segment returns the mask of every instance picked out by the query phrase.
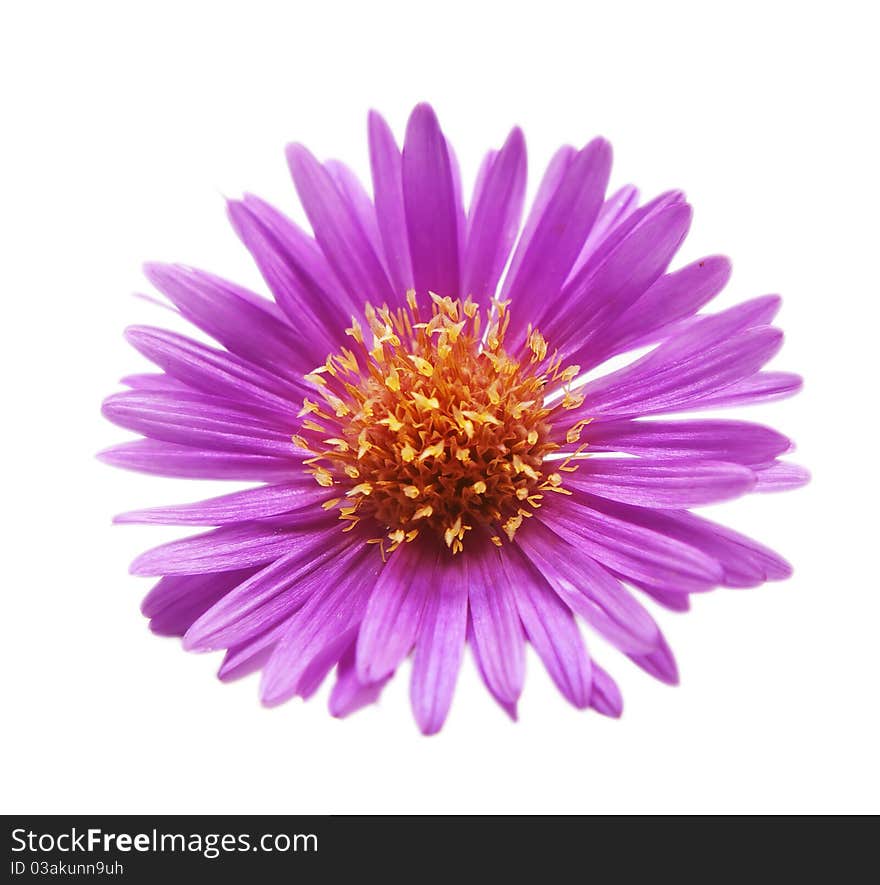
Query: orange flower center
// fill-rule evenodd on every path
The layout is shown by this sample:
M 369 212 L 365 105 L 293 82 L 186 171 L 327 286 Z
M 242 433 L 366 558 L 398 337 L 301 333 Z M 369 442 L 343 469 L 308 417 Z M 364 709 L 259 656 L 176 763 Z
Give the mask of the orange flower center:
M 559 410 L 576 407 L 582 401 L 566 387 L 579 371 L 576 365 L 565 369 L 537 330 L 529 329 L 523 359 L 511 358 L 502 346 L 510 318 L 506 303 L 495 301 L 484 317 L 475 302 L 433 296 L 430 315 L 422 316 L 413 291 L 407 294 L 408 309 L 364 308 L 370 343 L 357 319 L 346 332 L 355 344 L 329 356 L 324 365 L 307 376 L 322 401 L 305 400 L 300 416 L 306 418 L 292 442 L 314 455 L 305 462 L 318 483 L 341 493 L 324 504 L 325 509 L 337 508 L 347 530 L 369 516 L 386 532 L 373 540 L 386 552 L 428 530 L 438 535 L 454 554 L 463 550 L 467 533 L 480 526 L 488 529 L 493 542 L 500 545 L 504 534 L 511 541 L 524 519 L 533 515 L 547 492 L 565 493 L 561 471 L 570 470 L 567 461 L 545 460 L 560 446 L 551 440 L 552 419 Z M 556 405 L 545 404 L 545 394 L 560 387 L 564 394 Z M 568 431 L 567 442 L 575 442 L 585 421 Z

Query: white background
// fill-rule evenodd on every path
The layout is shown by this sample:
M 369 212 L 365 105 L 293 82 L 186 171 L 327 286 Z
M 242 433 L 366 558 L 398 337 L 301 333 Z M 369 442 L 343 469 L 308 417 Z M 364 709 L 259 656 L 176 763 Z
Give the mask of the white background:
M 878 231 L 877 31 L 870 3 L 358 3 L 5 3 L 0 24 L 0 242 L 2 246 L 2 500 L 3 812 L 365 812 L 878 811 L 878 630 Z M 111 514 L 136 507 L 205 497 L 214 488 L 114 471 L 95 462 L 93 453 L 127 437 L 99 417 L 99 403 L 121 376 L 144 365 L 120 338 L 129 322 L 168 323 L 173 317 L 129 295 L 144 288 L 139 266 L 144 259 L 180 260 L 265 289 L 225 220 L 222 198 L 250 190 L 297 214 L 282 150 L 296 139 L 367 172 L 365 114 L 371 106 L 385 112 L 400 138 L 410 107 L 423 98 L 434 103 L 470 183 L 483 150 L 500 144 L 512 123 L 525 127 L 530 153 L 530 191 L 555 146 L 603 134 L 615 144 L 615 185 L 635 180 L 647 195 L 681 185 L 696 207 L 695 223 L 679 262 L 720 250 L 734 257 L 735 273 L 718 306 L 768 292 L 782 292 L 787 345 L 773 366 L 807 376 L 802 396 L 748 413 L 791 434 L 815 481 L 799 493 L 754 497 L 717 509 L 724 519 L 782 551 L 797 567 L 790 582 L 700 597 L 688 615 L 659 614 L 682 667 L 682 686 L 666 688 L 609 652 L 599 656 L 621 682 L 627 707 L 619 723 L 568 708 L 532 655 L 519 724 L 513 726 L 487 696 L 467 658 L 450 719 L 439 737 L 420 737 L 408 710 L 407 673 L 399 674 L 378 705 L 342 722 L 326 714 L 325 696 L 262 710 L 254 677 L 226 687 L 213 679 L 218 657 L 186 655 L 175 640 L 152 637 L 137 607 L 150 582 L 126 575 L 134 554 L 171 536 L 161 529 L 110 526 Z

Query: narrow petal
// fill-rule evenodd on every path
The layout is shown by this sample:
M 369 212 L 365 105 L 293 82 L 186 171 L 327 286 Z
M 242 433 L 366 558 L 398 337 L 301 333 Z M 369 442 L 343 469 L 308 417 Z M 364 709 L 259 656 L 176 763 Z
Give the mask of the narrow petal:
M 421 294 L 432 292 L 442 296 L 458 297 L 460 290 L 459 211 L 452 164 L 446 142 L 433 109 L 428 104 L 420 104 L 413 111 L 408 123 L 402 156 L 402 174 L 404 201 L 415 288 Z
M 387 275 L 387 269 L 384 258 L 384 252 L 375 205 L 355 172 L 339 160 L 329 160 L 324 165 L 336 184 L 340 193 L 360 225 L 375 254 Z M 400 303 L 404 302 L 401 296 Z
M 661 277 L 606 329 L 601 342 L 595 342 L 590 351 L 579 351 L 578 358 L 582 371 L 587 371 L 619 353 L 654 343 L 666 335 L 674 324 L 689 317 L 719 294 L 729 280 L 731 269 L 730 260 L 722 256 L 709 256 Z
M 620 509 L 626 507 L 596 497 L 578 493 L 540 509 L 540 519 L 573 545 L 608 568 L 619 574 L 649 583 L 658 580 L 678 585 L 683 592 L 704 592 L 719 584 L 722 578 L 722 571 L 717 561 L 700 550 L 674 538 L 622 517 L 630 512 Z
M 707 350 L 696 350 L 689 341 L 672 338 L 635 363 L 587 384 L 581 390 L 585 398 L 582 406 L 569 414 L 574 421 L 580 417 L 645 415 L 684 410 L 696 403 L 755 373 L 780 350 L 783 336 L 780 330 L 765 326 L 746 330 Z
M 517 276 L 524 257 L 530 252 L 529 246 L 556 191 L 578 152 L 572 146 L 564 146 L 555 153 L 543 175 L 521 233 L 502 287 L 502 298 L 507 299 L 511 287 Z
M 557 687 L 566 699 L 576 707 L 582 709 L 588 707 L 591 699 L 592 673 L 591 663 L 584 642 L 571 611 L 528 561 L 518 547 L 511 545 L 502 548 L 502 555 L 505 559 L 505 571 L 512 581 L 511 585 L 519 614 L 528 638 Z
M 381 560 L 374 549 L 365 545 L 360 554 L 352 558 L 345 572 L 336 575 L 332 583 L 327 583 L 311 595 L 286 624 L 284 632 L 278 641 L 263 671 L 260 693 L 263 703 L 270 706 L 283 702 L 302 690 L 309 691 L 300 684 L 319 656 L 335 651 L 338 655 L 350 643 L 353 632 L 361 622 L 371 592 L 381 568 Z
M 435 544 L 421 543 L 417 540 L 402 546 L 395 551 L 382 571 L 371 596 L 357 641 L 357 662 L 358 678 L 363 682 L 377 681 L 395 670 L 412 649 L 430 595 L 437 590 L 435 570 L 439 552 Z
M 606 346 L 610 327 L 661 277 L 687 234 L 693 212 L 687 203 L 679 203 L 664 209 L 639 226 L 598 264 L 567 286 L 558 311 L 554 311 L 541 326 L 541 332 L 575 362 L 582 362 L 594 347 L 600 349 Z
M 605 200 L 587 239 L 581 251 L 570 272 L 569 279 L 577 275 L 583 266 L 596 249 L 618 225 L 630 215 L 636 209 L 639 196 L 638 189 L 631 185 L 625 185 Z
M 401 154 L 388 124 L 377 112 L 371 110 L 368 123 L 370 155 L 374 197 L 379 228 L 391 282 L 395 291 L 399 296 L 415 286 L 410 254 L 404 203 Z
M 594 560 L 560 538 L 534 519 L 519 532 L 516 542 L 548 583 L 568 607 L 586 620 L 589 625 L 615 646 L 626 652 L 647 653 L 656 646 L 659 630 L 650 615 L 621 584 L 616 578 Z
M 510 331 L 515 340 L 529 321 L 539 323 L 543 315 L 555 309 L 562 286 L 587 237 L 601 207 L 611 167 L 611 147 L 604 139 L 596 139 L 573 157 L 527 243 L 517 247 L 523 253 L 517 264 L 516 272 L 507 288 L 507 295 L 515 306 Z
M 125 376 L 119 380 L 121 384 L 136 390 L 149 391 L 184 391 L 188 389 L 188 385 L 163 373 L 137 373 Z
M 524 638 L 510 585 L 515 578 L 506 572 L 505 567 L 507 561 L 491 544 L 486 550 L 474 555 L 474 561 L 470 570 L 468 591 L 473 647 L 480 660 L 482 675 L 491 693 L 502 703 L 515 704 L 522 690 L 525 670 Z
M 602 715 L 614 718 L 619 718 L 623 710 L 623 699 L 619 687 L 612 677 L 594 661 L 592 661 L 592 689 L 590 706 Z
M 444 137 L 450 164 L 454 210 L 456 221 L 456 231 L 458 238 L 458 250 L 460 268 L 464 259 L 467 225 L 467 216 L 463 199 L 463 187 L 460 166 L 452 143 Z M 461 295 L 465 294 L 459 289 Z
M 288 162 L 297 191 L 316 238 L 330 265 L 351 299 L 360 304 L 365 300 L 380 304 L 394 297 L 394 293 L 384 269 L 358 219 L 331 176 L 303 146 L 295 144 L 287 148 Z
M 218 450 L 279 457 L 292 456 L 296 453 L 288 433 L 274 428 L 263 419 L 231 405 L 232 401 L 195 392 L 154 392 L 126 391 L 112 395 L 105 400 L 101 411 L 107 419 L 122 427 L 165 442 Z
M 131 566 L 131 574 L 146 576 L 158 575 L 195 574 L 207 571 L 228 571 L 262 564 L 315 544 L 316 534 L 308 522 L 298 530 L 282 530 L 277 526 L 265 523 L 241 523 L 163 544 L 142 554 L 134 560 Z M 338 531 L 334 520 L 331 526 Z
M 114 522 L 123 523 L 218 526 L 268 518 L 283 513 L 288 514 L 308 508 L 317 508 L 331 496 L 329 490 L 318 486 L 310 476 L 304 474 L 299 478 L 292 481 L 248 489 L 190 504 L 159 507 L 124 513 L 115 517 Z
M 608 231 L 604 237 L 598 242 L 582 265 L 577 275 L 572 275 L 566 284 L 566 291 L 570 291 L 591 274 L 595 268 L 601 265 L 614 250 L 640 226 L 650 222 L 658 214 L 663 212 L 668 208 L 685 202 L 685 194 L 676 190 L 663 193 L 630 212 Z
M 772 492 L 790 490 L 802 487 L 810 481 L 810 472 L 798 465 L 781 461 L 777 461 L 758 470 L 755 491 L 760 492 Z
M 267 482 L 284 480 L 302 469 L 300 461 L 293 458 L 293 450 L 288 458 L 193 448 L 188 446 L 149 439 L 142 439 L 117 445 L 101 452 L 97 456 L 103 463 L 122 468 L 167 477 L 239 481 L 258 481 Z
M 663 511 L 618 504 L 595 498 L 588 501 L 591 507 L 600 508 L 611 516 L 685 544 L 717 562 L 722 570 L 721 584 L 731 587 L 752 587 L 769 580 L 780 580 L 791 576 L 791 567 L 783 558 L 768 548 L 745 536 L 697 515 L 683 511 Z M 670 574 L 667 586 L 677 586 L 680 592 L 687 590 L 687 585 Z M 646 583 L 656 586 L 663 576 L 659 573 L 645 575 Z
M 280 632 L 269 635 L 272 630 L 286 625 L 290 617 L 316 592 L 340 579 L 347 573 L 351 561 L 361 553 L 360 545 L 341 533 L 335 524 L 321 531 L 302 532 L 298 535 L 288 535 L 287 549 L 277 555 L 263 568 L 206 612 L 186 634 L 185 648 L 202 651 L 232 647 L 258 637 L 262 638 L 259 648 L 274 644 L 280 637 Z
M 310 390 L 304 385 L 286 381 L 227 352 L 212 348 L 181 335 L 166 330 L 142 326 L 134 326 L 126 329 L 125 336 L 127 341 L 146 357 L 173 377 L 194 389 L 211 395 L 227 397 L 263 413 L 268 412 L 278 420 L 297 412 L 303 396 Z
M 435 584 L 420 624 L 415 648 L 410 688 L 411 703 L 416 721 L 421 731 L 427 735 L 438 732 L 446 719 L 452 700 L 465 645 L 468 603 L 468 560 L 466 556 L 453 557 L 444 550 L 434 578 Z
M 269 659 L 277 639 L 277 628 L 269 632 L 273 635 L 268 641 L 261 641 L 263 637 L 247 640 L 241 644 L 232 646 L 228 650 L 216 675 L 220 681 L 226 683 L 235 681 L 260 671 Z
M 313 365 L 318 365 L 333 347 L 345 328 L 356 302 L 345 296 L 345 289 L 336 282 L 319 248 L 299 227 L 266 204 L 252 197 L 242 201 L 229 201 L 227 211 L 234 228 L 252 256 L 275 299 L 302 338 L 300 347 L 308 354 Z
M 336 681 L 329 698 L 329 711 L 335 717 L 342 718 L 376 701 L 379 697 L 384 686 L 391 679 L 392 673 L 377 682 L 364 683 L 358 680 L 355 663 L 355 643 L 353 642 L 340 658 L 337 668 Z
M 678 685 L 679 677 L 677 665 L 671 649 L 661 633 L 659 647 L 647 654 L 641 655 L 629 655 L 630 659 L 646 672 L 660 681 L 670 685 Z
M 659 337 L 673 337 L 696 348 L 708 348 L 723 341 L 736 333 L 757 327 L 770 325 L 778 313 L 782 303 L 781 296 L 771 294 L 757 297 L 741 303 L 715 314 L 698 314 L 666 325 L 661 336 L 650 336 L 655 340 Z M 640 346 L 647 342 L 644 338 L 634 343 Z
M 732 463 L 663 458 L 590 458 L 578 462 L 578 470 L 566 477 L 565 483 L 567 487 L 613 500 L 645 507 L 683 509 L 715 503 L 745 494 L 755 486 L 756 474 L 748 467 Z
M 473 227 L 475 208 L 480 201 L 490 172 L 495 159 L 498 154 L 497 150 L 491 149 L 484 156 L 478 169 L 474 184 L 472 196 L 468 207 L 466 231 L 466 240 L 470 237 L 470 233 Z
M 141 604 L 141 612 L 150 619 L 150 630 L 160 636 L 183 636 L 195 620 L 227 593 L 253 574 L 253 568 L 220 573 L 164 577 L 152 588 Z
M 628 582 L 647 595 L 663 607 L 671 611 L 678 612 L 685 612 L 691 609 L 689 594 L 678 592 L 671 588 L 662 590 L 631 580 Z
M 470 647 L 478 673 L 489 693 L 509 717 L 516 722 L 518 718 L 517 703 L 511 703 L 495 692 L 494 687 L 495 681 L 491 676 L 487 675 L 488 669 L 484 664 L 479 646 L 475 643 L 472 619 L 469 608 L 466 644 Z M 521 641 L 524 647 L 525 639 L 520 626 Z
M 768 427 L 743 421 L 729 420 L 622 420 L 596 421 L 586 427 L 581 440 L 588 442 L 588 452 L 619 452 L 647 458 L 680 458 L 683 463 L 695 460 L 724 461 L 750 465 L 763 464 L 790 450 L 792 443 L 787 437 Z
M 314 367 L 314 361 L 302 349 L 300 335 L 285 322 L 277 306 L 242 288 L 204 272 L 178 265 L 149 264 L 144 267 L 146 276 L 179 310 L 181 314 L 233 353 L 282 376 L 298 380 L 301 374 Z
M 248 212 L 273 239 L 280 256 L 294 269 L 300 282 L 312 297 L 333 295 L 333 304 L 310 304 L 311 309 L 330 319 L 334 314 L 325 314 L 321 311 L 357 309 L 361 301 L 346 301 L 345 292 L 317 242 L 298 225 L 272 205 L 252 194 L 245 193 L 241 202 Z M 283 310 L 295 327 L 301 306 L 298 302 L 291 302 Z
M 789 397 L 799 392 L 803 386 L 803 379 L 797 374 L 785 372 L 769 371 L 758 373 L 698 399 L 691 403 L 691 408 L 712 408 L 741 406 Z
M 309 699 L 320 689 L 330 672 L 336 667 L 341 656 L 347 646 L 355 639 L 357 628 L 353 627 L 344 634 L 336 637 L 328 644 L 323 646 L 309 662 L 298 681 L 295 694 L 305 699 Z M 266 706 L 274 706 L 281 701 L 264 696 L 260 700 Z
M 526 155 L 525 142 L 521 130 L 514 129 L 493 161 L 475 202 L 471 208 L 464 262 L 462 291 L 483 303 L 494 295 L 515 239 L 522 212 L 526 181 Z

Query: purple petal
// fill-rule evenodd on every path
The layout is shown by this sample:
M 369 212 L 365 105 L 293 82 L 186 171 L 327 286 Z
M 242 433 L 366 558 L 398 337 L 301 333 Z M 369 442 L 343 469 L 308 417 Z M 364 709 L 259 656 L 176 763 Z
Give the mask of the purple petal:
M 276 419 L 295 416 L 302 398 L 310 389 L 304 385 L 288 382 L 231 354 L 206 346 L 184 336 L 165 330 L 141 326 L 127 328 L 125 338 L 142 354 L 172 376 L 192 388 L 211 395 L 228 397 L 257 410 L 273 414 Z
M 593 660 L 592 665 L 592 690 L 590 702 L 590 706 L 600 714 L 614 718 L 619 718 L 623 710 L 623 699 L 619 688 L 611 676 Z
M 595 247 L 576 275 L 572 275 L 566 283 L 565 289 L 570 292 L 579 285 L 582 280 L 589 277 L 596 267 L 600 266 L 617 247 L 640 226 L 649 222 L 658 214 L 663 212 L 668 208 L 685 202 L 685 195 L 680 191 L 667 191 L 642 206 L 632 211 L 612 228 L 608 232 Z
M 475 179 L 473 191 L 467 214 L 466 231 L 466 241 L 469 237 L 473 227 L 475 206 L 480 202 L 484 188 L 494 161 L 498 154 L 498 150 L 490 149 L 484 156 L 478 168 L 477 174 Z
M 487 675 L 487 669 L 483 662 L 479 646 L 474 642 L 473 625 L 469 609 L 466 644 L 470 646 L 478 673 L 490 694 L 512 721 L 517 721 L 518 717 L 517 704 L 509 702 L 495 692 L 493 687 L 494 681 L 492 677 Z M 520 627 L 522 637 L 521 641 L 524 645 L 524 636 Z
M 379 228 L 392 285 L 398 296 L 414 287 L 414 281 L 404 205 L 401 155 L 392 133 L 386 121 L 375 111 L 370 111 L 368 124 L 370 153 L 374 197 Z
M 616 504 L 599 499 L 590 499 L 591 506 L 601 508 L 612 516 L 686 544 L 718 562 L 723 572 L 721 582 L 724 586 L 737 587 L 756 586 L 768 580 L 780 580 L 791 576 L 791 567 L 782 557 L 755 541 L 730 529 L 690 513 L 681 511 L 661 511 Z M 660 574 L 648 575 L 648 584 L 656 584 Z M 673 579 L 670 583 L 681 591 L 687 588 Z
M 755 373 L 778 352 L 782 344 L 782 333 L 770 326 L 748 329 L 709 349 L 695 348 L 689 336 L 683 335 L 669 340 L 641 359 L 630 365 L 585 385 L 581 390 L 585 398 L 583 405 L 569 414 L 572 420 L 600 415 L 631 416 L 684 410 L 693 404 Z
M 587 371 L 611 357 L 627 350 L 652 344 L 669 333 L 674 324 L 691 316 L 720 292 L 729 280 L 731 269 L 730 261 L 722 256 L 709 256 L 660 278 L 606 330 L 601 343 L 596 343 L 590 352 L 582 351 L 579 356 L 582 371 Z
M 182 636 L 201 615 L 227 593 L 254 573 L 253 568 L 228 572 L 164 577 L 154 586 L 144 599 L 141 606 L 142 613 L 150 619 L 150 630 L 158 635 L 171 636 Z
M 353 627 L 345 633 L 337 637 L 319 651 L 310 661 L 299 679 L 295 694 L 306 700 L 317 692 L 329 674 L 336 666 L 344 651 L 356 637 L 357 628 Z M 266 706 L 274 706 L 281 701 L 265 697 L 261 697 L 262 703 Z
M 680 347 L 688 352 L 696 352 L 720 344 L 735 334 L 752 328 L 769 325 L 773 320 L 781 307 L 781 298 L 777 295 L 766 295 L 750 299 L 718 313 L 706 315 L 697 315 L 673 326 L 670 336 L 676 339 Z
M 204 651 L 235 646 L 257 638 L 258 644 L 247 649 L 249 654 L 276 642 L 291 616 L 315 593 L 341 579 L 347 572 L 351 562 L 362 552 L 360 544 L 340 532 L 337 524 L 321 531 L 306 531 L 296 535 L 290 534 L 287 549 L 277 555 L 263 568 L 205 613 L 186 634 L 185 645 L 187 649 Z
M 135 559 L 131 566 L 131 574 L 146 576 L 158 575 L 195 574 L 207 571 L 225 571 L 254 566 L 306 549 L 324 536 L 314 530 L 313 525 L 304 520 L 303 525 L 295 530 L 283 530 L 274 525 L 262 523 L 245 523 L 224 527 L 205 533 L 169 542 L 147 551 Z M 339 531 L 334 519 L 330 526 Z
M 117 445 L 98 454 L 99 460 L 109 465 L 161 476 L 218 480 L 271 482 L 288 479 L 302 469 L 300 461 L 293 458 L 284 458 L 224 451 L 202 450 L 188 446 L 148 439 L 143 439 Z
M 378 681 L 396 669 L 409 653 L 416 639 L 423 614 L 430 596 L 436 589 L 435 569 L 440 551 L 435 543 L 421 543 L 418 539 L 402 546 L 391 555 L 378 580 L 370 599 L 357 642 L 357 662 L 358 678 L 363 682 Z
M 525 660 L 524 637 L 510 586 L 514 578 L 505 571 L 506 560 L 492 545 L 474 556 L 474 561 L 470 570 L 468 591 L 474 651 L 479 660 L 482 675 L 491 693 L 503 704 L 516 704 L 523 687 Z
M 226 209 L 233 226 L 250 253 L 277 302 L 300 335 L 302 349 L 307 351 L 313 365 L 320 364 L 342 335 L 352 312 L 360 306 L 345 296 L 345 291 L 332 274 L 318 246 L 298 226 L 268 205 L 254 197 L 247 197 L 244 202 L 230 201 Z
M 686 420 L 680 421 L 654 420 L 642 421 L 623 419 L 593 422 L 585 428 L 582 439 L 588 443 L 590 452 L 618 452 L 647 457 L 679 458 L 683 461 L 700 460 L 726 461 L 749 465 L 762 464 L 791 449 L 791 440 L 772 429 L 758 424 L 731 420 Z
M 699 399 L 691 404 L 691 408 L 710 408 L 739 406 L 768 401 L 792 396 L 803 388 L 803 379 L 798 375 L 786 372 L 769 371 L 761 372 Z
M 607 236 L 636 209 L 639 193 L 633 185 L 625 185 L 605 200 L 587 239 L 570 273 L 570 278 L 576 276 L 585 263 Z
M 369 596 L 381 568 L 381 560 L 374 549 L 365 545 L 351 561 L 346 572 L 336 575 L 332 583 L 328 582 L 313 593 L 285 625 L 285 629 L 263 671 L 261 686 L 261 698 L 264 704 L 271 706 L 283 702 L 302 690 L 308 693 L 308 688 L 300 685 L 319 656 L 335 653 L 334 663 L 343 648 L 350 644 L 351 639 L 364 614 Z
M 559 306 L 541 326 L 542 333 L 574 361 L 588 358 L 592 349 L 607 346 L 609 328 L 634 304 L 665 271 L 688 231 L 693 211 L 688 204 L 682 203 L 665 208 L 640 225 L 598 264 L 567 286 Z
M 297 191 L 316 238 L 331 267 L 354 303 L 362 303 L 366 300 L 380 305 L 395 296 L 383 267 L 348 200 L 342 195 L 332 177 L 303 146 L 294 144 L 287 148 L 287 158 Z
M 410 695 L 414 716 L 421 731 L 427 735 L 438 732 L 446 719 L 452 700 L 465 645 L 468 603 L 468 560 L 466 556 L 453 557 L 444 550 L 435 575 L 435 585 L 427 603 L 419 628 L 415 648 L 410 688 Z
M 515 308 L 509 332 L 515 339 L 529 321 L 539 322 L 541 317 L 556 307 L 561 289 L 600 210 L 611 167 L 611 147 L 604 139 L 596 139 L 572 158 L 561 180 L 549 200 L 528 242 L 519 244 L 517 252 L 523 252 L 518 261 L 515 275 L 505 289 Z
M 630 659 L 646 672 L 662 682 L 672 685 L 678 684 L 679 676 L 676 662 L 673 653 L 661 633 L 659 647 L 647 654 L 641 655 L 629 655 Z
M 420 104 L 413 111 L 408 122 L 402 157 L 402 174 L 404 201 L 415 288 L 421 295 L 431 291 L 442 296 L 458 297 L 460 290 L 460 265 L 459 244 L 461 233 L 459 211 L 454 174 L 447 144 L 433 110 L 428 104 Z
M 329 711 L 335 717 L 344 717 L 376 701 L 380 695 L 384 686 L 391 678 L 392 673 L 377 682 L 363 683 L 357 678 L 355 662 L 355 643 L 353 642 L 341 657 L 337 667 L 337 679 L 329 697 Z
M 387 275 L 387 269 L 384 259 L 384 251 L 375 207 L 371 198 L 355 173 L 347 165 L 337 160 L 329 160 L 324 165 L 336 184 L 340 193 L 349 206 L 352 213 L 356 218 Z M 399 302 L 403 304 L 403 298 L 399 296 Z
M 280 255 L 296 272 L 301 283 L 314 296 L 333 296 L 333 304 L 310 304 L 313 310 L 341 311 L 359 309 L 361 300 L 347 300 L 339 280 L 331 268 L 317 242 L 298 225 L 272 205 L 252 194 L 246 193 L 240 201 L 248 212 L 274 240 Z M 300 304 L 291 301 L 287 306 L 291 311 L 284 311 L 296 328 Z
M 177 392 L 191 389 L 184 383 L 163 373 L 137 373 L 122 377 L 120 383 L 133 389 L 144 391 L 154 391 Z
M 299 380 L 301 373 L 310 371 L 316 363 L 303 351 L 301 336 L 284 321 L 277 306 L 240 287 L 201 271 L 177 265 L 148 264 L 144 267 L 146 275 L 153 285 L 174 303 L 184 317 L 196 325 L 234 354 L 284 377 Z
M 227 451 L 280 457 L 293 456 L 296 452 L 288 434 L 247 412 L 230 405 L 232 401 L 195 392 L 151 392 L 127 391 L 112 395 L 105 400 L 102 410 L 105 417 L 122 427 L 165 442 Z
M 521 130 L 514 129 L 492 163 L 471 210 L 464 261 L 462 292 L 484 302 L 495 294 L 498 283 L 514 242 L 522 212 L 526 181 L 526 147 Z
M 529 562 L 517 546 L 509 545 L 501 548 L 505 563 L 505 572 L 512 582 L 510 586 L 527 636 L 551 677 L 564 697 L 577 708 L 584 709 L 590 704 L 592 680 L 591 662 L 586 652 L 586 648 L 572 613 Z
M 216 675 L 220 681 L 226 683 L 235 681 L 260 671 L 271 655 L 277 635 L 273 635 L 271 641 L 260 644 L 258 640 L 250 640 L 237 646 L 233 646 L 228 650 Z
M 463 200 L 463 188 L 459 163 L 453 145 L 448 139 L 444 138 L 450 163 L 450 170 L 452 181 L 454 209 L 456 220 L 456 230 L 458 237 L 458 253 L 460 266 L 463 261 L 465 250 L 465 241 L 467 226 L 467 218 Z
M 572 146 L 563 146 L 554 154 L 542 178 L 528 214 L 502 287 L 502 297 L 506 299 L 525 255 L 530 252 L 529 245 L 549 204 L 577 153 Z
M 755 486 L 755 472 L 740 464 L 667 458 L 590 458 L 578 461 L 578 470 L 566 476 L 565 486 L 612 500 L 647 507 L 682 509 L 715 503 L 745 494 Z
M 626 505 L 617 505 L 599 498 L 578 493 L 573 496 L 544 507 L 540 510 L 540 519 L 577 548 L 618 574 L 651 583 L 658 580 L 679 586 L 682 592 L 700 592 L 708 590 L 722 582 L 722 571 L 717 561 L 700 550 L 666 535 L 630 521 L 618 514 L 629 515 L 630 510 L 622 510 Z
M 780 461 L 775 462 L 757 470 L 757 483 L 754 491 L 761 492 L 772 492 L 790 490 L 802 487 L 810 481 L 810 472 L 798 465 Z
M 305 474 L 293 481 L 243 490 L 226 495 L 190 504 L 159 507 L 124 513 L 115 517 L 114 522 L 123 523 L 218 526 L 262 519 L 284 513 L 290 513 L 308 508 L 317 508 L 330 497 L 330 491 L 317 485 L 311 476 Z
M 595 561 L 561 539 L 534 519 L 517 534 L 516 542 L 539 572 L 568 607 L 586 620 L 588 624 L 610 642 L 623 651 L 640 653 L 647 652 L 656 647 L 659 631 L 651 616 L 617 580 Z
M 637 582 L 630 579 L 630 583 L 642 592 L 650 597 L 661 606 L 671 611 L 678 612 L 686 612 L 690 610 L 690 597 L 685 593 L 677 592 L 677 588 L 661 589 Z

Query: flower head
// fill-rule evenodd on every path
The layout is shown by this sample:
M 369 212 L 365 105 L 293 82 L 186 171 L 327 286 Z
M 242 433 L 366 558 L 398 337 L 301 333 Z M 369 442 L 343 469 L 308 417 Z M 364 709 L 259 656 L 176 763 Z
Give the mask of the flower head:
M 129 341 L 162 371 L 125 378 L 128 389 L 104 402 L 107 418 L 145 437 L 102 453 L 111 464 L 167 476 L 254 481 L 259 485 L 202 502 L 122 514 L 117 521 L 208 526 L 212 530 L 155 548 L 133 562 L 133 573 L 161 577 L 142 605 L 155 633 L 182 636 L 189 650 L 225 649 L 222 680 L 262 670 L 261 697 L 269 705 L 313 693 L 335 667 L 330 712 L 342 716 L 376 699 L 385 683 L 412 653 L 413 713 L 425 733 L 437 731 L 447 716 L 466 643 L 491 694 L 513 717 L 523 685 L 525 643 L 531 643 L 559 689 L 572 704 L 617 717 L 623 706 L 616 684 L 587 651 L 577 618 L 657 679 L 678 681 L 673 655 L 639 594 L 674 610 L 687 610 L 689 594 L 720 586 L 747 587 L 790 575 L 788 563 L 759 543 L 689 512 L 690 508 L 757 491 L 791 488 L 806 481 L 806 472 L 777 458 L 791 448 L 789 439 L 764 426 L 734 420 L 665 418 L 666 414 L 752 403 L 791 394 L 801 386 L 798 376 L 762 368 L 779 349 L 782 334 L 771 325 L 780 299 L 766 295 L 719 313 L 698 313 L 729 280 L 729 262 L 715 255 L 669 272 L 692 214 L 680 191 L 641 204 L 632 186 L 606 197 L 612 152 L 602 138 L 553 156 L 522 229 L 526 168 L 525 142 L 518 128 L 483 163 L 466 213 L 456 160 L 431 108 L 420 104 L 410 117 L 402 153 L 381 116 L 369 116 L 372 198 L 349 169 L 338 162 L 320 163 L 302 146 L 291 146 L 287 157 L 313 236 L 254 196 L 229 203 L 230 220 L 266 279 L 272 301 L 191 267 L 150 265 L 147 276 L 179 313 L 217 342 L 215 347 L 158 328 L 130 328 Z M 605 361 L 647 347 L 645 354 L 603 373 Z

